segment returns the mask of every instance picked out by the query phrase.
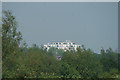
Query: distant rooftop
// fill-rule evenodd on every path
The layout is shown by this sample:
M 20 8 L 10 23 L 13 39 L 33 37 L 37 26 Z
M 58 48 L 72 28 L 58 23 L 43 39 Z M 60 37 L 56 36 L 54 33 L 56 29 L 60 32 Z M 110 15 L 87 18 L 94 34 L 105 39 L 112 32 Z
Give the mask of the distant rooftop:
M 81 46 L 79 45 L 78 45 L 73 42 L 69 40 L 68 40 L 61 42 L 57 42 L 47 43 L 47 46 L 45 43 L 44 48 L 48 50 L 52 47 L 59 49 L 63 49 L 65 51 L 70 50 L 68 51 L 72 50 L 77 51 L 77 47 L 78 48 Z

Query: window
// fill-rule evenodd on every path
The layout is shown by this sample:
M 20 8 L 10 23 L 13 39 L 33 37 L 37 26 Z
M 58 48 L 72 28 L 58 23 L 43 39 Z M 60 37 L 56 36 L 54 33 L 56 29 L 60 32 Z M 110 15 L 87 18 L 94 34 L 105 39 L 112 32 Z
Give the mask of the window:
M 50 47 L 49 45 L 48 47 Z
M 72 45 L 69 47 L 74 47 Z
M 64 43 L 62 44 L 66 44 L 68 43 Z

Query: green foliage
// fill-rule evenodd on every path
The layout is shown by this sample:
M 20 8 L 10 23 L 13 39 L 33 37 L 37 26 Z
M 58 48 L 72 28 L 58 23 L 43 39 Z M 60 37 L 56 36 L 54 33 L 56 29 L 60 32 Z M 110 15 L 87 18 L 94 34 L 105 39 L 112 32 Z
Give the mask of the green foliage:
M 107 49 L 105 52 L 105 50 L 101 51 L 100 60 L 101 62 L 104 66 L 103 70 L 106 71 L 110 71 L 110 69 L 115 68 L 117 69 L 118 67 L 118 56 L 117 52 L 113 52 L 111 48 Z
M 4 14 L 2 18 L 2 24 L 3 22 L 2 27 L 2 60 L 3 60 L 2 64 L 3 68 L 2 67 L 3 72 L 3 76 L 4 74 L 5 76 L 8 75 L 10 76 L 14 74 L 15 73 L 11 73 L 11 75 L 6 73 L 6 72 L 10 73 L 10 72 L 14 71 L 15 67 L 16 69 L 16 64 L 17 64 L 15 60 L 16 60 L 17 56 L 17 55 L 19 52 L 19 46 L 20 42 L 22 39 L 21 33 L 19 32 L 17 32 L 17 23 L 14 16 L 11 15 L 13 14 L 9 11 L 3 11 L 3 15 Z
M 78 71 L 73 67 L 67 63 L 63 62 L 62 62 L 61 66 L 60 73 L 64 78 L 81 78 L 81 77 Z
M 20 48 L 18 48 L 20 43 L 20 42 L 22 38 L 21 33 L 19 32 L 17 32 L 17 23 L 15 19 L 15 18 L 10 11 L 3 11 L 3 15 L 4 13 L 2 20 L 3 24 L 2 25 L 2 51 L 3 55 L 2 53 L 3 57 L 4 60 L 5 56 L 6 56 L 12 53 L 16 54 L 17 53 L 16 50 Z
M 65 52 L 62 50 L 54 48 L 49 49 L 49 51 L 45 51 L 42 47 L 40 47 L 35 44 L 28 48 L 26 43 L 24 42 L 21 47 L 20 44 L 20 43 L 22 39 L 21 33 L 19 32 L 17 32 L 17 24 L 15 18 L 10 11 L 4 11 L 2 28 L 2 37 L 3 43 L 2 41 L 3 52 L 2 73 L 3 71 L 2 77 L 5 78 L 116 78 L 120 77 L 120 74 L 118 68 L 118 53 L 113 51 L 111 48 L 110 48 L 106 50 L 102 49 L 100 54 L 98 54 L 94 53 L 91 49 L 86 49 L 83 45 L 82 48 L 77 48 L 77 52 L 73 51 L 67 51 Z M 56 59 L 55 55 L 56 56 L 60 56 L 63 58 L 60 60 Z
M 75 53 L 72 53 L 68 52 L 68 53 L 64 55 L 62 60 L 64 61 L 62 62 L 65 62 L 72 67 L 77 71 L 80 73 L 78 74 L 82 76 L 80 77 L 86 78 L 87 77 L 94 78 L 92 77 L 97 77 L 98 74 L 102 72 L 102 64 L 101 66 L 100 62 L 93 53 L 88 50 L 89 51 L 85 50 L 83 52 L 79 51 Z
M 63 56 L 64 52 L 62 49 L 58 49 L 53 47 L 48 50 L 48 55 L 55 56 Z

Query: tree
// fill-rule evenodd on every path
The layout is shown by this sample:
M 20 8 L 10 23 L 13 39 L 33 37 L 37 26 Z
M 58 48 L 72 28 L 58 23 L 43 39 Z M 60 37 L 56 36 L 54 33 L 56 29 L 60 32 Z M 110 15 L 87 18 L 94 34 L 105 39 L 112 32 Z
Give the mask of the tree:
M 13 16 L 11 11 L 3 11 L 2 24 L 2 65 L 3 75 L 5 76 L 10 75 L 11 77 L 12 73 L 11 76 L 9 73 L 15 70 L 17 66 L 16 59 L 17 59 L 17 55 L 19 52 L 20 41 L 22 40 L 22 36 L 20 32 L 18 31 L 17 30 L 17 23 L 14 16 Z
M 99 75 L 102 71 L 102 66 L 99 60 L 98 58 L 97 60 L 96 54 L 95 56 L 95 52 L 94 54 L 89 48 L 88 50 L 84 49 L 85 50 L 79 50 L 75 53 L 76 52 L 66 52 L 63 57 L 62 60 L 62 61 L 68 65 L 69 67 L 68 67 L 64 70 L 62 71 L 69 70 L 69 68 L 70 66 L 70 69 L 75 70 L 71 72 L 77 72 L 75 71 L 79 72 L 79 76 L 82 78 L 94 78 L 98 77 L 98 73 Z M 77 75 L 76 73 L 75 75 Z
M 114 68 L 118 69 L 118 63 L 119 65 L 118 60 L 118 54 L 115 52 L 110 48 L 106 50 L 106 51 L 102 49 L 101 51 L 100 58 L 101 63 L 104 65 L 103 70 L 109 72 L 110 70 L 110 69 Z
M 62 56 L 64 52 L 64 50 L 55 48 L 53 47 L 51 47 L 48 51 L 48 55 L 55 56 Z
M 14 16 L 13 16 L 11 11 L 3 11 L 2 24 L 3 22 L 2 27 L 2 51 L 3 55 L 2 53 L 3 57 L 2 55 L 3 59 L 4 59 L 7 54 L 16 54 L 17 53 L 16 50 L 19 49 L 19 45 L 21 40 L 22 40 L 22 36 L 20 32 L 17 31 L 17 23 Z

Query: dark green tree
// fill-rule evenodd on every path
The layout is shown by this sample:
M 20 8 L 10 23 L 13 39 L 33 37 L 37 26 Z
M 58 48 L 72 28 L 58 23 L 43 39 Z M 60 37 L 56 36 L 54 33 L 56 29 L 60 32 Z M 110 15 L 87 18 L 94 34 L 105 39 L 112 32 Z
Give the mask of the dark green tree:
M 11 11 L 3 11 L 2 24 L 3 22 L 2 27 L 2 53 L 3 57 L 2 55 L 3 59 L 4 59 L 6 55 L 12 54 L 16 54 L 17 52 L 15 51 L 19 49 L 20 40 L 21 41 L 22 40 L 22 36 L 20 32 L 18 31 L 17 30 L 17 23 L 15 17 L 13 16 Z
M 104 67 L 103 66 L 103 70 L 109 72 L 110 70 L 114 68 L 118 69 L 118 54 L 111 49 L 111 48 L 107 49 L 106 52 L 103 48 L 101 51 L 100 58 L 100 60 Z
M 3 11 L 2 22 L 2 65 L 3 69 L 2 67 L 3 73 L 4 78 L 6 76 L 10 76 L 15 73 L 13 71 L 16 69 L 17 65 L 16 67 L 17 62 L 16 64 L 17 55 L 19 52 L 20 41 L 22 40 L 22 36 L 20 32 L 18 31 L 17 30 L 17 23 L 15 17 L 13 16 L 11 11 Z M 11 73 L 12 72 L 14 73 Z

